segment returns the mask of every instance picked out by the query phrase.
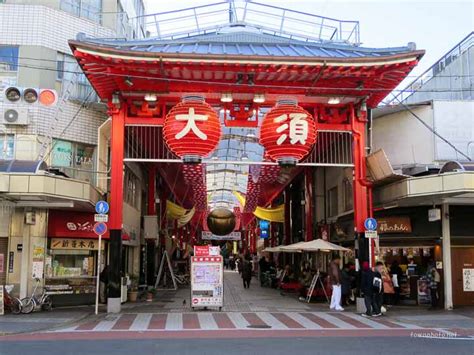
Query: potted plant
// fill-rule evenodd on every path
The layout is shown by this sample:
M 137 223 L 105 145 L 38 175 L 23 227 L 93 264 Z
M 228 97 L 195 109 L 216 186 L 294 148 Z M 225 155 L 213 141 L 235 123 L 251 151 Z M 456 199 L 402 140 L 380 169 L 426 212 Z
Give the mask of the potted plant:
M 135 302 L 137 301 L 138 293 L 138 276 L 134 275 L 131 275 L 130 278 L 130 282 L 128 292 L 128 300 L 131 302 Z
M 155 288 L 149 288 L 147 292 L 147 296 L 146 301 L 148 302 L 152 302 L 153 298 L 157 291 Z

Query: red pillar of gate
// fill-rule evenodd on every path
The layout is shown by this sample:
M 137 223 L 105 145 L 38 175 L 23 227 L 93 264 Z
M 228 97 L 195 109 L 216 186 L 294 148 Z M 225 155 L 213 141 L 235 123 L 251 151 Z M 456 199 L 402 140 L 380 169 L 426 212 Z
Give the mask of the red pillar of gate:
M 107 308 L 107 312 L 118 313 L 121 309 L 121 267 L 122 245 L 123 207 L 123 184 L 124 178 L 123 174 L 124 164 L 124 142 L 126 107 L 123 103 L 120 109 L 113 109 L 111 113 L 112 117 L 111 142 L 110 148 L 111 154 L 111 180 L 110 203 L 110 217 L 108 225 L 110 229 L 109 258 L 109 275 Z
M 111 140 L 110 148 L 111 156 L 111 175 L 110 208 L 110 216 L 108 227 L 112 230 L 121 230 L 123 222 L 123 176 L 124 162 L 123 164 L 124 154 L 125 114 L 126 108 L 122 105 L 121 109 L 112 111 L 112 117 Z
M 313 188 L 314 190 L 313 183 L 313 172 L 310 167 L 306 167 L 305 170 L 305 229 L 305 241 L 309 241 L 313 240 L 314 231 L 313 228 Z
M 351 106 L 351 123 L 353 135 L 353 149 L 354 171 L 353 189 L 354 203 L 354 224 L 356 236 L 365 238 L 365 233 L 364 222 L 372 213 L 372 206 L 368 204 L 371 199 L 371 185 L 366 178 L 366 153 L 365 149 L 366 139 L 366 125 L 367 121 L 366 116 L 366 111 L 360 111 L 356 114 L 354 106 Z M 370 265 L 373 266 L 374 264 L 373 241 L 371 239 L 369 246 L 372 256 L 369 260 Z

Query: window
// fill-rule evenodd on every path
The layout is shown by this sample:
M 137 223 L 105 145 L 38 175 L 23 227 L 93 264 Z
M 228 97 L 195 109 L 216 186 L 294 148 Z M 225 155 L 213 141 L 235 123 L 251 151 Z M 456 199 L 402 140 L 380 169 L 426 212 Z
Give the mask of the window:
M 77 63 L 73 56 L 65 54 L 58 52 L 57 55 L 57 74 L 56 79 L 60 81 L 65 80 L 71 81 L 75 71 L 79 70 L 76 65 Z M 81 74 L 83 76 L 85 75 Z
M 128 167 L 125 168 L 124 187 L 125 191 L 124 192 L 124 201 L 128 204 L 139 210 L 140 202 L 139 179 Z
M 14 158 L 14 135 L 0 135 L 0 159 L 2 159 L 9 160 Z
M 18 62 L 19 48 L 16 46 L 0 46 L 0 70 L 17 71 L 18 69 Z
M 99 23 L 101 22 L 102 0 L 61 0 L 60 7 L 61 10 L 68 12 L 76 16 L 88 19 L 93 21 Z
M 343 181 L 343 187 L 344 207 L 344 211 L 349 211 L 353 209 L 353 193 L 352 182 L 347 178 L 346 177 Z
M 60 170 L 66 173 L 69 177 L 85 181 L 93 182 L 95 178 L 95 174 L 93 173 L 95 165 L 95 147 L 90 145 L 55 139 L 53 141 L 53 147 L 51 153 L 51 164 L 53 168 L 61 168 Z
M 328 190 L 328 194 L 327 198 L 328 202 L 328 211 L 329 217 L 332 217 L 338 215 L 338 193 L 337 186 Z

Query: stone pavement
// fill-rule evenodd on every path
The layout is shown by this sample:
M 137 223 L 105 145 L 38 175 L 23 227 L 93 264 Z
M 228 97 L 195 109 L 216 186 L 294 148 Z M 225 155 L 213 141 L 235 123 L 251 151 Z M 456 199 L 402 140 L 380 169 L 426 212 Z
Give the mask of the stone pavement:
M 224 273 L 224 306 L 222 310 L 226 312 L 240 311 L 245 312 L 249 311 L 256 312 L 262 311 L 271 312 L 284 310 L 297 312 L 315 310 L 319 309 L 324 310 L 328 308 L 326 304 L 309 304 L 298 301 L 297 295 L 293 294 L 282 294 L 280 290 L 260 287 L 259 282 L 256 278 L 253 278 L 249 289 L 244 289 L 241 277 L 237 272 L 226 270 Z M 158 291 L 154 301 L 150 303 L 146 302 L 130 303 L 123 305 L 123 312 L 129 312 L 131 311 L 140 313 L 145 312 L 182 312 L 191 310 L 190 303 L 190 288 L 181 288 L 176 291 Z
M 249 289 L 243 289 L 241 276 L 237 272 L 225 271 L 224 276 L 224 306 L 221 312 L 211 308 L 207 310 L 198 309 L 193 312 L 190 306 L 190 288 L 183 288 L 158 292 L 153 302 L 123 303 L 121 314 L 105 314 L 105 306 L 101 306 L 101 312 L 97 317 L 93 313 L 93 307 L 60 308 L 49 312 L 40 312 L 29 315 L 10 315 L 0 316 L 0 333 L 34 332 L 48 330 L 55 332 L 153 331 L 202 330 L 221 330 L 225 331 L 249 329 L 272 330 L 304 330 L 361 331 L 365 330 L 394 331 L 417 329 L 463 329 L 471 333 L 474 329 L 474 308 L 467 308 L 448 312 L 441 310 L 432 312 L 420 307 L 407 306 L 403 307 L 391 307 L 384 317 L 367 319 L 355 313 L 355 306 L 347 307 L 343 313 L 329 311 L 327 303 L 322 302 L 309 304 L 298 300 L 298 294 L 282 294 L 279 290 L 260 287 L 258 280 L 254 278 Z
M 35 332 L 45 330 L 49 330 L 79 322 L 89 316 L 93 314 L 94 310 L 93 306 L 84 306 L 82 307 L 78 307 L 58 308 L 48 312 L 42 311 L 35 312 L 27 315 L 23 314 L 16 315 L 12 314 L 6 314 L 0 317 L 0 335 Z

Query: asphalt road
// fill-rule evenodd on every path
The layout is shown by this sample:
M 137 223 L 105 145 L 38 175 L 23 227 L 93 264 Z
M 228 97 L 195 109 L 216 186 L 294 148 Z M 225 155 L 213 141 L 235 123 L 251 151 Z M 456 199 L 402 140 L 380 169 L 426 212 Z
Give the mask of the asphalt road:
M 474 341 L 458 339 L 431 339 L 403 337 L 387 337 L 371 338 L 352 337 L 270 338 L 245 339 L 241 338 L 227 339 L 125 339 L 81 340 L 67 340 L 29 341 L 25 335 L 25 341 L 20 340 L 10 341 L 0 341 L 0 355 L 22 355 L 26 354 L 47 355 L 85 354 L 90 355 L 101 354 L 126 355 L 135 354 L 143 355 L 154 354 L 177 354 L 182 355 L 191 354 L 220 355 L 243 354 L 247 355 L 254 354 L 262 355 L 269 354 L 274 355 L 283 354 L 287 355 L 320 354 L 401 354 L 405 355 L 410 354 L 446 354 L 450 353 L 458 355 L 466 354 L 470 355 L 474 354 Z

